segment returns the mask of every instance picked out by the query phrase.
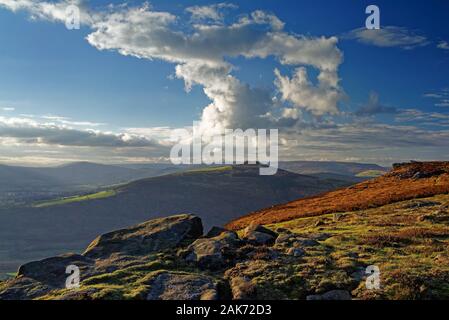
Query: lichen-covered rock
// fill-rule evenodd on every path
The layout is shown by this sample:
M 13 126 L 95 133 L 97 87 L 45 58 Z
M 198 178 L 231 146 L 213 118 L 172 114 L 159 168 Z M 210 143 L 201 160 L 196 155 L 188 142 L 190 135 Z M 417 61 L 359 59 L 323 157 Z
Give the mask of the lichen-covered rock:
M 305 255 L 305 251 L 303 249 L 296 247 L 292 247 L 287 250 L 286 254 L 295 257 L 301 257 Z
M 53 289 L 49 286 L 41 283 L 35 280 L 28 278 L 23 277 L 19 277 L 6 281 L 4 285 L 4 290 L 0 289 L 0 300 L 28 300 L 36 298 L 46 294 Z
M 257 224 L 251 224 L 243 230 L 243 237 L 244 237 L 248 234 L 254 232 L 258 232 L 268 234 L 272 236 L 274 238 L 275 238 L 279 235 L 277 233 L 267 228 Z
M 237 236 L 237 235 L 234 231 L 230 231 L 224 228 L 215 226 L 211 228 L 205 236 L 205 238 L 211 238 L 216 237 L 226 232 L 227 233 L 231 232 Z
M 28 263 L 20 266 L 16 278 L 11 280 L 6 283 L 6 290 L 0 292 L 0 299 L 32 299 L 36 297 L 44 295 L 52 290 L 66 288 L 66 279 L 70 276 L 71 271 L 66 268 L 73 265 L 80 269 L 80 281 L 84 277 L 92 275 L 94 261 L 78 254 L 66 254 L 59 256 L 45 259 Z M 66 273 L 68 270 L 70 273 Z
M 148 300 L 214 300 L 218 299 L 218 293 L 217 286 L 213 279 L 209 277 L 197 274 L 179 273 L 164 272 L 155 277 L 149 284 L 151 288 L 146 298 Z
M 204 234 L 201 219 L 192 215 L 183 214 L 159 219 L 151 220 L 133 227 L 108 233 L 100 236 L 92 242 L 84 253 L 84 256 L 97 259 L 109 257 L 113 253 L 118 252 L 128 255 L 142 255 L 154 252 L 175 248 L 182 245 L 187 245 Z
M 191 244 L 187 249 L 180 252 L 179 255 L 185 258 L 186 262 L 195 263 L 198 267 L 216 270 L 228 264 L 233 253 L 240 244 L 241 242 L 238 238 L 236 233 L 232 232 L 224 232 L 217 236 L 212 238 L 204 238 L 198 239 Z
M 64 288 L 65 286 L 68 275 L 66 272 L 68 266 L 73 265 L 78 267 L 85 275 L 93 265 L 93 260 L 78 254 L 66 254 L 59 256 L 45 259 L 28 263 L 20 266 L 16 277 L 26 277 L 56 288 Z
M 313 239 L 305 238 L 304 236 L 297 234 L 289 233 L 291 234 L 282 234 L 276 239 L 275 244 L 278 247 L 290 247 L 294 246 L 309 247 L 318 246 L 319 242 Z
M 247 241 L 252 244 L 259 245 L 269 245 L 273 244 L 278 236 L 277 233 L 257 224 L 252 224 L 245 228 L 243 232 L 242 239 Z

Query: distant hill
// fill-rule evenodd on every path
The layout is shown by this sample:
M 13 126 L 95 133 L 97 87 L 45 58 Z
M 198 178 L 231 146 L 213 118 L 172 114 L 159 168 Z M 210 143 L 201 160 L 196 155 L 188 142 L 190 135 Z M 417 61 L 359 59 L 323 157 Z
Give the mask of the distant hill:
M 154 218 L 180 213 L 194 213 L 202 218 L 206 228 L 215 225 L 221 225 L 248 212 L 320 193 L 348 185 L 347 181 L 341 181 L 334 179 L 325 179 L 297 174 L 282 170 L 273 176 L 259 176 L 259 166 L 231 166 L 227 167 L 197 169 L 185 172 L 139 180 L 113 188 L 101 194 L 56 200 L 45 203 L 39 202 L 38 207 L 14 208 L 0 211 L 0 262 L 12 261 L 9 266 L 4 265 L 5 271 L 12 271 L 10 266 L 17 266 L 19 262 L 67 251 L 75 251 L 86 246 L 91 239 L 99 234 Z
M 29 203 L 33 201 L 65 196 L 75 193 L 84 192 L 92 192 L 104 187 L 114 185 L 126 183 L 135 180 L 167 174 L 184 170 L 186 166 L 178 166 L 170 164 L 149 164 L 139 167 L 111 165 L 107 165 L 85 162 L 78 162 L 54 167 L 27 167 L 0 165 L 0 207 L 12 207 Z
M 125 183 L 135 180 L 169 174 L 202 166 L 178 166 L 167 163 L 127 164 L 106 165 L 87 162 L 77 162 L 54 167 L 28 167 L 0 165 L 0 200 L 9 194 L 10 198 L 18 199 L 24 197 L 31 200 L 35 196 L 43 197 L 57 193 L 90 190 L 106 186 Z M 292 172 L 305 175 L 313 175 L 320 178 L 345 180 L 349 183 L 359 182 L 366 178 L 361 172 L 382 172 L 386 169 L 376 165 L 349 163 L 306 161 L 280 162 L 280 168 Z
M 88 186 L 95 187 L 127 182 L 134 180 L 182 170 L 183 169 L 170 164 L 162 165 L 163 164 L 148 165 L 142 168 L 123 167 L 116 165 L 106 165 L 87 162 L 78 162 L 54 167 L 27 167 L 0 165 L 0 191 L 22 191 L 26 189 L 43 188 L 61 188 L 61 187 L 73 189 L 80 186 Z
M 309 175 L 314 174 L 324 174 L 322 173 L 335 174 L 345 176 L 354 177 L 363 172 L 371 171 L 384 172 L 386 173 L 389 169 L 375 164 L 369 164 L 349 162 L 321 161 L 287 161 L 285 162 L 280 162 L 279 167 L 285 170 L 301 174 Z

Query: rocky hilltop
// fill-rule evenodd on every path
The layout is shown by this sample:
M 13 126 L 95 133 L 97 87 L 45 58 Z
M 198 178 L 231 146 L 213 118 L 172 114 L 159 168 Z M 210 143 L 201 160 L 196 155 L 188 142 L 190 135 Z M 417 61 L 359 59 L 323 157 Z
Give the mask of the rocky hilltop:
M 336 191 L 349 198 L 338 199 L 334 196 L 335 208 L 331 211 L 329 194 L 313 198 L 314 207 L 302 210 L 299 205 L 291 205 L 292 219 L 277 218 L 275 212 L 280 208 L 271 208 L 273 214 L 271 222 L 260 224 L 257 216 L 253 216 L 253 222 L 232 230 L 214 227 L 204 236 L 201 218 L 186 214 L 152 220 L 136 226 L 104 234 L 93 241 L 82 254 L 68 254 L 26 264 L 20 267 L 15 277 L 0 284 L 0 299 L 258 299 L 301 299 L 316 300 L 379 299 L 449 299 L 449 205 L 447 163 L 414 163 L 396 166 L 391 173 L 367 183 Z M 80 288 L 66 289 L 66 267 L 76 265 L 80 271 Z M 366 286 L 371 274 L 368 270 L 378 270 L 378 286 Z M 377 193 L 372 206 L 367 205 L 368 194 L 361 190 L 368 190 Z M 347 199 L 358 201 L 342 206 Z M 350 198 L 351 191 L 358 195 Z M 382 187 L 389 191 L 381 192 Z

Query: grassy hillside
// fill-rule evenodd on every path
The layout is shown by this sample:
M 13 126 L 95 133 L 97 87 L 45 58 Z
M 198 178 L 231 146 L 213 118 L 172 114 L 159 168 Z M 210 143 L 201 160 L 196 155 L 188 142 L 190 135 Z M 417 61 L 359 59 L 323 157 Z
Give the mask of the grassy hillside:
M 114 190 L 109 190 L 105 191 L 102 191 L 97 193 L 89 194 L 81 196 L 76 196 L 59 199 L 48 201 L 39 202 L 33 205 L 36 208 L 40 208 L 54 206 L 67 204 L 77 202 L 102 199 L 108 198 L 116 195 L 116 191 Z
M 301 174 L 320 174 L 324 173 L 342 175 L 353 177 L 363 172 L 369 171 L 386 172 L 390 169 L 385 168 L 375 164 L 368 164 L 349 162 L 321 161 L 286 161 L 279 163 L 280 168 L 293 172 Z
M 370 178 L 377 177 L 384 175 L 386 173 L 385 171 L 377 170 L 366 170 L 368 171 L 363 171 L 356 174 L 356 177 L 366 178 Z
M 449 195 L 438 195 L 432 197 L 415 200 L 403 201 L 371 209 L 322 215 L 318 217 L 306 217 L 269 225 L 271 229 L 283 228 L 298 234 L 308 235 L 320 233 L 326 234 L 330 237 L 322 242 L 320 247 L 311 252 L 297 269 L 297 275 L 303 277 L 308 285 L 320 288 L 337 288 L 350 290 L 355 297 L 362 299 L 449 299 Z M 381 282 L 381 290 L 367 290 L 364 282 L 354 285 L 351 277 L 356 276 L 359 270 L 363 276 L 365 267 L 373 264 L 380 268 Z
M 320 216 L 324 214 L 351 211 L 372 208 L 403 200 L 425 197 L 449 192 L 449 162 L 434 162 L 432 163 L 412 163 L 399 166 L 389 173 L 378 178 L 363 182 L 353 186 L 334 191 L 321 195 L 295 201 L 267 209 L 261 210 L 235 220 L 226 225 L 231 229 L 241 229 L 253 222 L 264 224 L 276 223 L 302 217 Z

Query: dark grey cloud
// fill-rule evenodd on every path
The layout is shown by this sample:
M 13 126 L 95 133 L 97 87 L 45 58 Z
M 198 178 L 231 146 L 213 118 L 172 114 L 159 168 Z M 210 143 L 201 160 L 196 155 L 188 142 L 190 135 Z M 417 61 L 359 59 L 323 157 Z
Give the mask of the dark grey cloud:
M 81 130 L 59 125 L 40 123 L 33 120 L 21 118 L 10 118 L 0 117 L 0 137 L 16 139 L 23 143 L 43 144 L 67 146 L 100 147 L 111 147 L 115 148 L 136 147 L 157 147 L 159 143 L 146 137 L 125 133 L 118 133 L 104 132 L 96 130 Z

